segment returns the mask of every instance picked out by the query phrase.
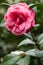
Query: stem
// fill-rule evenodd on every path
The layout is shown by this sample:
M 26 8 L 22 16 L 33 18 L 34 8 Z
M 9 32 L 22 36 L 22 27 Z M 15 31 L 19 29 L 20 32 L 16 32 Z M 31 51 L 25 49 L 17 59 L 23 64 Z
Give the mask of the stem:
M 37 40 L 34 35 L 33 33 L 32 36 L 35 42 L 35 44 L 40 51 L 40 46 Z
M 24 35 L 30 39 L 34 40 L 33 39 L 31 35 L 30 37 L 30 32 L 29 34 L 25 33 Z
M 33 34 L 31 33 L 32 36 L 34 41 L 35 41 L 35 44 L 40 51 L 40 46 L 37 40 Z M 30 35 L 29 35 L 25 33 L 24 35 L 31 39 Z

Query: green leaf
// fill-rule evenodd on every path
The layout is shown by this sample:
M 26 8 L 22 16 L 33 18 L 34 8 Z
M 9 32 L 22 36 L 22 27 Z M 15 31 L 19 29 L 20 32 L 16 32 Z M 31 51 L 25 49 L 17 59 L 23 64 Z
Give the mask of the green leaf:
M 25 56 L 25 57 L 20 59 L 17 63 L 19 65 L 29 65 L 30 63 L 30 56 Z
M 0 65 L 11 65 L 16 63 L 16 61 L 17 63 L 20 58 L 20 56 L 16 56 L 18 57 L 14 57 L 9 60 L 5 61 L 2 63 Z
M 43 38 L 43 33 L 37 37 L 38 41 L 40 42 Z
M 3 18 L 0 24 L 0 27 L 5 27 L 5 23 Z
M 36 6 L 32 8 L 36 14 L 38 12 L 37 7 L 38 6 Z
M 27 33 L 29 34 L 25 33 L 24 35 L 30 39 L 33 40 L 33 38 L 31 34 L 31 32 Z
M 5 27 L 5 23 L 1 24 L 0 23 L 0 27 Z
M 41 25 L 39 24 L 35 24 L 33 30 L 33 31 L 39 29 L 37 28 Z
M 24 45 L 30 44 L 31 45 L 36 45 L 34 44 L 36 43 L 31 40 L 27 38 L 28 39 L 25 39 L 19 43 L 18 47 Z
M 0 3 L 0 5 L 5 5 L 10 6 L 10 4 L 6 3 Z
M 35 56 L 37 55 L 35 53 L 36 49 L 30 49 L 32 50 L 28 50 L 26 53 L 26 55 Z
M 41 25 L 39 24 L 35 24 L 34 27 L 39 27 Z
M 41 49 L 43 49 L 43 39 L 39 42 Z
M 26 55 L 28 55 L 39 58 L 42 57 L 43 57 L 43 51 L 42 50 L 34 49 L 30 49 L 32 50 L 28 50 L 26 53 Z
M 37 2 L 33 4 L 28 5 L 31 7 L 29 8 L 32 8 L 36 6 L 41 5 L 39 4 L 41 3 Z
M 5 56 L 3 60 L 3 62 L 5 62 L 19 55 L 11 54 L 9 54 Z
M 43 38 L 39 43 L 39 44 L 43 44 Z

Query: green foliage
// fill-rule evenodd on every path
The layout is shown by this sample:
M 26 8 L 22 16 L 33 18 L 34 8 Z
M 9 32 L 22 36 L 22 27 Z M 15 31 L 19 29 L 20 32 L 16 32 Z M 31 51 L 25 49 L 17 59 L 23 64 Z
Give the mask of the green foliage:
M 42 34 L 38 36 L 38 41 L 40 42 L 43 38 L 43 32 Z
M 43 57 L 43 51 L 41 51 L 37 49 L 30 49 L 32 50 L 28 50 L 26 53 L 26 55 L 34 56 L 34 57 L 38 58 L 39 56 L 39 58 L 42 57 Z
M 0 0 L 0 63 L 1 61 L 0 65 L 43 65 L 43 0 Z M 4 21 L 3 17 L 4 19 L 4 15 L 7 10 L 7 9 L 9 6 L 9 5 L 18 3 L 19 2 L 26 2 L 30 7 L 31 8 L 35 11 L 36 15 L 35 19 L 35 23 L 36 23 L 33 29 L 28 33 L 20 36 L 16 36 L 12 34 L 12 33 L 7 30 L 6 30 Z M 22 57 L 21 58 L 22 53 L 21 56 L 19 52 L 19 54 L 14 52 L 17 50 L 18 52 L 23 51 L 24 52 L 24 56 Z
M 5 61 L 1 64 L 0 65 L 11 65 L 16 63 L 20 58 L 20 56 L 16 56 L 18 57 L 14 57 L 9 60 L 8 58 L 8 61 Z
M 19 43 L 18 47 L 24 45 L 29 45 L 27 44 L 34 45 L 35 45 L 35 42 L 34 42 L 27 38 L 28 39 L 26 39 Z
M 17 63 L 19 65 L 29 65 L 30 63 L 30 56 L 25 56 L 25 57 L 20 59 Z

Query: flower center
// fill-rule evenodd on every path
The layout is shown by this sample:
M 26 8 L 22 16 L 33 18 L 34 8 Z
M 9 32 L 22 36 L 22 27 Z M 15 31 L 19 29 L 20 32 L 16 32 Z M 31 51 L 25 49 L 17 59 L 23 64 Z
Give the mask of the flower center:
M 16 22 L 18 25 L 23 23 L 24 21 L 24 19 L 18 16 L 16 20 Z

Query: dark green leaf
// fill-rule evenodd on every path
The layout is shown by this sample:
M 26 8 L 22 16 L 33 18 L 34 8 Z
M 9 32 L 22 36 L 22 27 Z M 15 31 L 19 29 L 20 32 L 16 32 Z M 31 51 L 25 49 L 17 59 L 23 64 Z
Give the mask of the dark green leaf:
M 10 4 L 6 3 L 0 3 L 0 5 L 5 5 L 10 6 Z
M 19 43 L 18 47 L 24 45 L 30 44 L 31 45 L 36 45 L 34 44 L 36 43 L 31 40 L 27 38 L 28 39 L 25 39 Z
M 43 33 L 37 37 L 38 41 L 40 42 L 43 38 Z
M 36 6 L 41 5 L 39 4 L 41 3 L 37 2 L 33 4 L 28 5 L 31 7 L 29 8 L 32 8 Z
M 43 38 L 39 43 L 39 44 L 43 44 Z
M 16 63 L 20 58 L 20 56 L 16 56 L 18 57 L 14 57 L 9 60 L 5 61 L 2 63 L 0 65 L 11 65 Z
M 25 33 L 24 35 L 28 38 L 32 40 L 33 40 L 33 38 L 31 34 L 31 32 L 27 33 L 29 34 Z
M 41 25 L 39 24 L 35 24 L 34 27 L 39 27 Z
M 30 63 L 30 56 L 25 56 L 25 57 L 20 59 L 17 63 L 19 65 L 29 65 Z
M 3 62 L 7 61 L 19 55 L 11 54 L 9 54 L 5 56 L 3 60 Z
M 5 23 L 3 18 L 0 24 L 0 27 L 5 27 Z
M 32 50 L 28 50 L 26 53 L 26 55 L 34 56 L 35 57 L 40 57 L 38 58 L 43 57 L 43 51 L 41 50 L 35 49 L 31 49 Z

